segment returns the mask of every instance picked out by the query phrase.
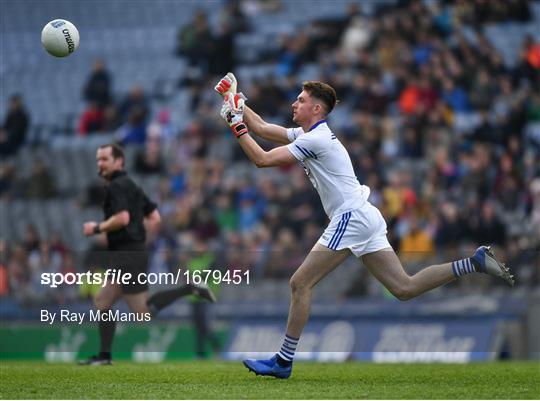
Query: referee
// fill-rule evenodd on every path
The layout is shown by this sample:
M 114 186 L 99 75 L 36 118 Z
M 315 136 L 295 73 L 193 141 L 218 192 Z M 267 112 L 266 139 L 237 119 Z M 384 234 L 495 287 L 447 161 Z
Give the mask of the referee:
M 162 309 L 181 297 L 188 295 L 196 295 L 215 303 L 215 296 L 208 287 L 190 284 L 171 290 L 159 292 L 149 298 L 148 285 L 137 282 L 138 274 L 147 272 L 149 253 L 145 248 L 146 228 L 158 226 L 161 219 L 156 204 L 149 200 L 144 191 L 129 178 L 124 168 L 124 152 L 117 144 L 108 144 L 99 147 L 97 151 L 97 163 L 99 175 L 108 182 L 103 208 L 105 220 L 99 223 L 92 221 L 84 223 L 83 230 L 86 237 L 106 232 L 108 243 L 107 268 L 129 272 L 135 281 L 128 284 L 122 284 L 106 282 L 94 299 L 95 306 L 102 314 L 107 313 L 120 298 L 124 299 L 132 312 L 154 316 Z M 88 365 L 108 365 L 112 363 L 111 348 L 117 322 L 102 318 L 99 322 L 99 329 L 101 348 L 99 354 L 79 363 Z

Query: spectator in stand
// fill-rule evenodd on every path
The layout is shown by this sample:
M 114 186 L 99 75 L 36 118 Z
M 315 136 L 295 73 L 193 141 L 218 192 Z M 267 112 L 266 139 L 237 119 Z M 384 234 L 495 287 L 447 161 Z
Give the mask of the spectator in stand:
M 58 193 L 54 179 L 54 178 L 49 169 L 42 160 L 37 160 L 33 163 L 30 176 L 25 181 L 25 193 L 27 198 L 36 199 L 48 199 L 54 196 Z
M 27 224 L 23 242 L 21 244 L 27 252 L 31 253 L 30 252 L 38 250 L 40 246 L 40 240 L 39 235 L 35 226 L 31 224 Z
M 0 164 L 0 199 L 6 199 L 8 200 L 16 196 L 18 187 L 17 170 L 12 162 L 6 162 L 2 161 Z
M 213 36 L 210 29 L 207 14 L 202 11 L 198 11 L 195 15 L 192 21 L 180 29 L 177 38 L 176 54 L 179 56 L 185 56 L 191 66 L 195 67 L 204 72 L 208 70 L 212 54 L 214 47 Z
M 540 44 L 535 42 L 532 36 L 528 36 L 525 42 L 525 57 L 529 66 L 535 70 L 540 70 Z
M 405 158 L 419 159 L 424 156 L 423 143 L 423 136 L 420 130 L 418 130 L 413 127 L 406 127 L 403 133 L 403 138 L 401 155 Z
M 470 111 L 468 95 L 462 87 L 456 85 L 454 81 L 450 78 L 448 78 L 443 81 L 443 87 L 442 98 L 454 112 L 468 112 Z
M 10 291 L 9 286 L 8 272 L 6 267 L 2 264 L 4 263 L 0 261 L 0 299 L 8 295 Z
M 9 284 L 9 277 L 7 268 L 8 254 L 8 248 L 5 240 L 0 238 L 0 299 L 8 295 L 10 291 Z
M 447 201 L 442 204 L 440 210 L 440 214 L 438 220 L 438 227 L 437 227 L 435 240 L 437 246 L 444 246 L 456 250 L 461 242 L 465 239 L 466 233 L 466 223 L 460 218 L 458 209 L 455 203 Z
M 474 81 L 471 92 L 471 106 L 475 108 L 481 110 L 487 110 L 490 106 L 496 91 L 493 82 L 491 82 L 488 70 L 484 68 L 478 70 L 478 72 Z
M 209 345 L 214 353 L 218 352 L 220 348 L 220 343 L 212 327 L 211 311 L 209 306 L 206 302 L 202 302 L 200 298 L 194 297 L 189 297 L 192 308 L 192 321 L 196 332 L 195 341 L 196 356 L 199 358 L 207 358 L 207 345 Z M 190 252 L 190 257 L 187 263 L 187 268 L 192 274 L 197 272 L 204 275 L 201 271 L 215 268 L 215 254 L 209 249 L 207 241 L 200 238 L 196 238 L 193 248 L 193 252 Z M 219 293 L 219 283 L 214 282 L 214 280 L 209 280 L 208 284 L 214 293 Z
M 526 114 L 527 122 L 532 124 L 540 122 L 540 95 L 536 93 L 531 93 L 528 98 L 525 102 L 526 106 Z M 540 135 L 538 135 L 537 141 L 540 146 Z M 533 135 L 531 135 L 531 139 L 533 139 Z
M 0 158 L 8 157 L 16 154 L 25 141 L 30 122 L 29 116 L 24 107 L 22 99 L 20 95 L 12 95 L 9 101 L 9 109 L 4 122 L 0 131 Z
M 119 112 L 121 120 L 125 122 L 130 120 L 130 119 L 136 111 L 139 117 L 145 124 L 149 114 L 150 110 L 149 106 L 149 102 L 142 87 L 138 85 L 136 85 L 131 88 L 129 93 L 124 99 L 121 103 L 119 107 Z
M 85 136 L 95 132 L 102 131 L 105 125 L 105 120 L 104 113 L 103 109 L 98 106 L 96 101 L 90 101 L 80 117 L 78 129 L 79 134 Z
M 97 59 L 94 63 L 92 72 L 83 90 L 84 99 L 90 103 L 95 103 L 101 110 L 111 102 L 111 78 L 109 73 L 106 68 L 105 63 L 102 59 Z
M 171 121 L 171 114 L 169 109 L 165 108 L 160 110 L 157 114 L 156 121 L 150 124 L 148 128 L 148 137 L 154 137 L 160 140 L 162 144 L 166 147 L 173 142 L 177 135 L 176 128 Z
M 119 140 L 124 146 L 133 144 L 136 145 L 141 145 L 145 143 L 146 139 L 146 119 L 147 113 L 145 109 L 136 105 L 131 111 L 127 121 L 124 125 L 120 127 L 118 132 Z
M 290 228 L 281 228 L 278 232 L 272 246 L 266 268 L 267 276 L 274 278 L 290 278 L 291 275 L 297 267 L 302 261 L 302 256 L 301 252 L 296 245 L 299 241 Z
M 408 231 L 401 239 L 399 249 L 399 258 L 405 263 L 415 263 L 426 262 L 434 255 L 435 249 L 433 240 L 430 234 L 421 227 L 417 217 L 413 216 L 409 221 L 409 227 Z
M 41 304 L 45 302 L 50 302 L 51 296 L 55 293 L 49 288 L 41 284 L 41 273 L 44 272 L 59 273 L 60 269 L 62 258 L 58 253 L 52 251 L 48 242 L 46 241 L 42 241 L 38 250 L 35 250 L 30 253 L 28 258 L 30 271 L 29 294 L 29 300 L 35 304 Z
M 278 77 L 283 78 L 291 74 L 295 74 L 297 71 L 304 57 L 303 52 L 307 44 L 308 39 L 305 34 L 295 35 L 296 36 L 287 35 L 283 35 L 280 48 L 277 55 L 277 63 L 275 72 Z
M 231 194 L 225 192 L 218 195 L 214 204 L 214 208 L 213 212 L 215 220 L 219 227 L 219 231 L 224 234 L 233 231 L 237 230 L 238 218 L 238 214 L 237 209 L 233 207 Z
M 470 227 L 474 240 L 477 244 L 482 243 L 488 243 L 503 246 L 506 241 L 506 229 L 501 220 L 497 217 L 494 204 L 490 201 L 486 201 L 482 206 L 481 215 L 476 220 L 472 220 Z
M 237 63 L 235 55 L 235 38 L 238 33 L 242 32 L 241 27 L 233 22 L 235 18 L 228 22 L 226 20 L 221 22 L 219 29 L 213 40 L 214 48 L 210 55 L 211 60 L 208 67 L 208 73 L 218 75 L 222 73 L 222 71 L 230 71 L 234 70 Z
M 496 143 L 500 141 L 500 135 L 499 130 L 497 125 L 494 126 L 490 120 L 490 115 L 487 110 L 483 110 L 480 114 L 481 119 L 480 124 L 476 127 L 472 133 L 472 137 L 474 141 L 479 142 Z
M 532 201 L 531 221 L 530 224 L 531 225 L 533 234 L 536 236 L 537 242 L 536 246 L 540 246 L 540 176 L 533 180 L 530 184 L 530 189 Z
M 341 46 L 344 51 L 350 53 L 356 52 L 359 49 L 364 49 L 369 43 L 373 34 L 373 30 L 369 20 L 359 15 L 353 15 L 351 18 L 347 28 L 344 30 L 341 41 Z
M 234 32 L 245 33 L 251 31 L 251 26 L 249 20 L 246 16 L 244 11 L 242 8 L 242 1 L 238 0 L 228 0 L 225 5 L 220 17 L 229 27 L 234 27 Z
M 134 166 L 135 172 L 143 175 L 158 174 L 165 174 L 166 170 L 165 163 L 162 157 L 159 139 L 155 138 L 149 138 L 146 142 L 143 149 L 140 149 L 136 154 Z
M 192 224 L 192 229 L 194 232 L 197 239 L 205 243 L 207 243 L 217 238 L 220 233 L 220 229 L 219 226 L 210 210 L 204 206 L 195 212 L 194 217 Z
M 52 252 L 57 253 L 61 256 L 63 257 L 67 255 L 68 253 L 68 249 L 66 245 L 62 240 L 59 232 L 57 231 L 53 231 L 50 236 L 49 245 Z
M 10 292 L 13 294 L 14 298 L 24 303 L 27 301 L 29 295 L 28 288 L 31 278 L 31 272 L 28 257 L 28 253 L 24 245 L 20 243 L 16 243 L 13 248 L 13 251 L 10 259 L 7 264 L 7 268 Z
M 103 119 L 102 130 L 105 132 L 113 132 L 121 126 L 121 119 L 117 108 L 115 104 L 111 103 L 103 109 Z
M 421 98 L 421 91 L 416 79 L 409 79 L 407 86 L 403 90 L 399 98 L 399 105 L 402 112 L 406 114 L 412 114 L 417 108 L 420 104 Z

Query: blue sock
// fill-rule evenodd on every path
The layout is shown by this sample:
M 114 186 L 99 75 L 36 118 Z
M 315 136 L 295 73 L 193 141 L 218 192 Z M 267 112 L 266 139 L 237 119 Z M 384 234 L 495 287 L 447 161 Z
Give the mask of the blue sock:
M 464 259 L 452 262 L 452 267 L 454 276 L 457 278 L 465 275 L 468 274 L 477 272 L 477 270 L 474 265 L 473 262 L 472 258 L 466 258 Z
M 298 345 L 299 338 L 294 338 L 286 334 L 282 347 L 278 353 L 278 360 L 281 364 L 286 366 L 291 364 L 293 360 L 297 345 Z

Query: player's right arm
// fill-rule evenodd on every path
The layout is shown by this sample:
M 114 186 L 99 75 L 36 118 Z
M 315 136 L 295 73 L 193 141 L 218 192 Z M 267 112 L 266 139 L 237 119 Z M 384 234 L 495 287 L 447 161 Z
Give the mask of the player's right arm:
M 290 143 L 287 133 L 287 129 L 281 126 L 268 123 L 261 118 L 260 116 L 247 106 L 244 107 L 244 121 L 250 129 L 250 131 L 260 137 L 275 143 L 284 144 Z
M 244 112 L 243 116 L 245 124 L 249 127 L 250 131 L 256 135 L 269 141 L 281 144 L 288 144 L 291 142 L 287 134 L 287 129 L 278 125 L 266 123 L 258 114 L 248 107 L 244 105 Z M 237 80 L 233 73 L 229 72 L 218 83 L 214 88 L 220 95 L 225 96 L 227 93 L 236 94 L 237 90 Z

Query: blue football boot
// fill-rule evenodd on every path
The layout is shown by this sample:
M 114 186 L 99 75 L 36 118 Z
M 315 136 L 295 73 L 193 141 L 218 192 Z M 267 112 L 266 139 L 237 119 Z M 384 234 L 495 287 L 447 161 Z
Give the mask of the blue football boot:
M 270 359 L 265 360 L 247 359 L 242 362 L 249 370 L 253 372 L 257 375 L 266 376 L 272 376 L 278 378 L 284 379 L 289 378 L 292 372 L 292 364 L 289 366 L 282 366 L 278 364 L 277 359 L 278 355 L 276 354 Z
M 479 272 L 492 275 L 503 279 L 508 282 L 512 287 L 515 283 L 514 276 L 510 274 L 510 270 L 505 264 L 500 262 L 496 259 L 494 254 L 491 250 L 491 246 L 480 246 L 475 252 L 472 259 L 478 262 Z

